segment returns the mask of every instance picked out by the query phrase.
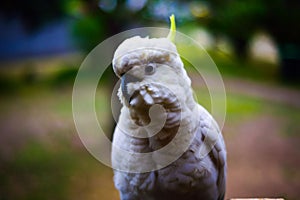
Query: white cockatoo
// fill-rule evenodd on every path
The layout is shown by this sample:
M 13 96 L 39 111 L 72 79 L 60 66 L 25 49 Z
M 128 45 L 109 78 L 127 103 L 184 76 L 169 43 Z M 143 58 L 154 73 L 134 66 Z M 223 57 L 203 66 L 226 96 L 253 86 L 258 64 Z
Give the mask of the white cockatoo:
M 113 68 L 115 73 L 122 80 L 118 95 L 123 106 L 113 137 L 112 160 L 114 171 L 114 181 L 116 188 L 120 191 L 121 200 L 164 200 L 168 199 L 197 200 L 223 200 L 225 193 L 226 171 L 226 151 L 224 141 L 217 124 L 208 112 L 194 100 L 191 85 L 191 81 L 187 75 L 175 45 L 167 38 L 143 38 L 136 36 L 122 42 L 115 52 L 113 60 Z

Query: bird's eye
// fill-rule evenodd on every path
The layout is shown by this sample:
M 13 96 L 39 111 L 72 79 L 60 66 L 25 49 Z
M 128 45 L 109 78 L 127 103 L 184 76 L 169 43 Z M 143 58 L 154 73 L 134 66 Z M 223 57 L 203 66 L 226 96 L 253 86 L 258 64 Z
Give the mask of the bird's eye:
M 155 64 L 151 63 L 149 63 L 145 68 L 145 74 L 150 75 L 154 73 L 155 72 L 155 68 L 156 68 Z

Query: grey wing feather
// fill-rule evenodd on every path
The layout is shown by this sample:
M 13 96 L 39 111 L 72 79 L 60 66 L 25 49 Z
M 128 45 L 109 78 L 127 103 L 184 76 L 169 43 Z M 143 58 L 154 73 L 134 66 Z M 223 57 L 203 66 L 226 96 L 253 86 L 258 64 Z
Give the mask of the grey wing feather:
M 212 139 L 208 139 L 208 141 L 214 141 L 211 147 L 211 152 L 210 150 L 209 155 L 218 173 L 217 182 L 217 186 L 219 195 L 218 200 L 223 200 L 225 195 L 226 185 L 226 149 L 224 140 L 222 135 L 216 122 L 215 121 L 207 111 L 203 108 L 202 107 L 203 113 L 203 115 L 201 115 L 200 124 L 199 124 L 201 128 L 201 140 L 205 143 L 206 139 L 212 137 Z

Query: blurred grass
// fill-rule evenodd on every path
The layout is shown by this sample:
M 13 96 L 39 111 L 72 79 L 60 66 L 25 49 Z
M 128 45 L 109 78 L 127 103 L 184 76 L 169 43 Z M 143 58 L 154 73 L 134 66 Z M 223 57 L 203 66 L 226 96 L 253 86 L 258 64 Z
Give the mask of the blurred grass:
M 267 103 L 259 99 L 242 95 L 238 94 L 227 93 L 226 96 L 226 108 L 228 120 L 239 120 L 241 117 L 246 116 L 246 117 L 256 115 L 254 114 L 259 114 L 265 110 L 261 108 L 263 108 L 265 105 Z M 208 110 L 211 110 L 211 100 L 209 94 L 205 89 L 201 88 L 196 88 L 195 92 L 199 103 Z M 221 101 L 217 99 L 217 104 L 221 104 L 222 102 Z
M 0 174 L 1 178 L 0 185 L 0 199 L 78 199 L 113 199 L 117 199 L 118 194 L 114 189 L 112 182 L 112 172 L 110 168 L 105 167 L 93 158 L 85 149 L 79 140 L 72 119 L 72 86 L 67 82 L 52 85 L 52 81 L 43 82 L 40 84 L 25 84 L 11 93 L 1 94 L 0 103 L 1 117 L 1 133 L 2 137 L 0 159 Z M 107 117 L 108 105 L 107 107 L 106 95 L 99 93 L 97 96 L 97 113 L 101 126 L 110 127 L 109 117 Z M 58 77 L 62 77 L 59 73 Z M 12 121 L 12 124 L 7 122 Z
M 275 115 L 283 121 L 285 122 L 284 125 L 284 126 L 280 133 L 281 133 L 282 136 L 289 138 L 295 138 L 300 136 L 300 124 L 299 126 L 300 118 L 300 110 L 299 108 L 295 108 L 291 106 L 283 106 L 279 104 L 275 103 L 271 103 L 270 102 L 269 107 L 265 108 L 269 110 L 267 111 L 271 113 L 274 115 Z M 277 109 L 272 109 L 272 108 L 276 108 Z
M 2 192 L 1 199 L 66 199 L 68 194 L 65 193 L 68 189 L 68 183 L 70 176 L 78 165 L 78 161 L 74 155 L 72 155 L 71 151 L 66 148 L 65 149 L 59 148 L 50 148 L 36 141 L 32 141 L 27 143 L 25 147 L 21 149 L 14 155 L 15 159 L 6 162 L 1 171 L 3 174 L 1 175 L 2 179 L 1 183 L 4 187 Z
M 242 60 L 233 55 L 228 54 L 216 49 L 210 50 L 205 50 L 194 45 L 189 45 L 185 43 L 180 43 L 176 45 L 180 55 L 184 55 L 187 57 L 182 57 L 183 62 L 185 67 L 189 70 L 194 70 L 193 68 L 197 67 L 201 67 L 201 70 L 206 70 L 207 72 L 211 72 L 212 64 L 215 64 L 222 76 L 227 77 L 234 77 L 245 78 L 251 80 L 263 82 L 267 82 L 275 84 L 286 84 L 283 82 L 281 82 L 279 75 L 279 68 L 278 64 L 271 63 L 262 61 L 248 59 Z M 194 66 L 186 60 L 192 61 L 199 66 Z M 189 52 L 193 52 L 192 54 Z M 290 86 L 296 86 L 295 85 Z
M 41 199 L 59 199 L 63 200 L 68 199 L 108 199 L 112 197 L 117 197 L 117 192 L 113 190 L 112 179 L 112 173 L 110 169 L 100 164 L 85 151 L 82 149 L 78 149 L 68 143 L 70 141 L 62 141 L 56 140 L 54 145 L 48 145 L 40 141 L 27 141 L 25 146 L 17 151 L 11 160 L 7 161 L 0 160 L 2 164 L 0 168 L 1 182 L 0 198 L 5 200 L 8 199 L 22 199 L 26 200 Z M 106 194 L 107 190 L 111 192 Z

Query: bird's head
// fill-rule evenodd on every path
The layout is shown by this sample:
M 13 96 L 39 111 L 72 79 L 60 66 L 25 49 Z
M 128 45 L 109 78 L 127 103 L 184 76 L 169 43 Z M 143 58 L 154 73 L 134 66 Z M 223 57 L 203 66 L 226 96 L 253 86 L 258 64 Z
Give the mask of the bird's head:
M 190 98 L 190 88 L 191 82 L 185 70 L 175 45 L 171 41 L 166 38 L 142 38 L 138 36 L 127 39 L 122 43 L 121 43 L 115 52 L 113 60 L 113 68 L 115 73 L 121 80 L 121 86 L 119 92 L 119 96 L 123 105 L 135 110 L 142 109 L 143 112 L 154 104 L 160 104 L 164 106 L 170 102 L 180 99 L 180 103 L 185 102 L 187 98 Z

